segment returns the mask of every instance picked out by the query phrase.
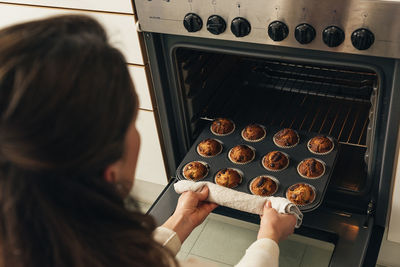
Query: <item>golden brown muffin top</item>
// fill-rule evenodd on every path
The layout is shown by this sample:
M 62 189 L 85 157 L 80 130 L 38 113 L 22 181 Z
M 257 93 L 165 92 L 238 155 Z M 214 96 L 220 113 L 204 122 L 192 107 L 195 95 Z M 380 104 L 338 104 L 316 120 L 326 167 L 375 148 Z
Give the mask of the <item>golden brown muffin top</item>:
M 257 124 L 250 124 L 243 129 L 242 133 L 242 137 L 246 140 L 250 140 L 252 141 L 257 140 L 265 136 L 266 133 L 264 128 Z
M 195 180 L 195 181 L 203 179 L 208 173 L 208 169 L 206 165 L 202 163 L 197 161 L 193 161 L 185 165 L 184 169 L 183 170 L 183 174 L 185 178 L 191 180 Z
M 298 167 L 298 171 L 300 174 L 309 178 L 315 178 L 319 177 L 323 174 L 325 170 L 324 166 L 320 161 L 313 158 L 308 158 L 310 159 L 306 159 L 301 162 Z
M 216 174 L 215 178 L 215 182 L 219 185 L 224 186 L 229 188 L 233 188 L 237 186 L 241 183 L 242 178 L 238 171 L 228 168 L 226 168 L 221 170 Z
M 218 118 L 214 120 L 211 126 L 212 133 L 213 132 L 217 134 L 222 134 L 220 135 L 231 133 L 234 129 L 234 124 L 231 120 L 224 118 Z
M 214 139 L 209 138 L 202 141 L 198 144 L 198 153 L 203 156 L 210 157 L 210 156 L 214 156 L 221 152 L 222 148 L 222 147 L 221 143 Z
M 254 158 L 254 152 L 249 146 L 245 145 L 237 145 L 231 149 L 229 153 L 229 157 L 231 160 L 232 161 L 236 163 L 246 163 L 250 161 Z
M 275 170 L 279 170 L 284 168 L 287 166 L 288 162 L 289 161 L 287 156 L 283 153 L 279 151 L 274 151 L 267 153 L 263 158 L 263 166 L 268 169 Z
M 309 204 L 313 202 L 315 198 L 315 193 L 312 187 L 307 184 L 296 184 L 291 186 L 290 186 L 287 191 L 286 197 L 292 202 L 298 205 L 304 205 Z
M 256 195 L 265 196 L 269 196 L 274 194 L 277 190 L 277 185 L 275 181 L 269 177 L 267 176 L 259 176 L 252 181 L 250 187 L 251 192 Z
M 317 153 L 325 153 L 330 151 L 333 147 L 333 142 L 328 138 L 324 136 L 316 136 L 309 141 L 308 146 L 308 147 L 312 152 Z
M 280 146 L 285 147 L 289 147 L 295 145 L 299 142 L 299 138 L 297 133 L 293 130 L 289 128 L 285 128 L 276 133 L 273 138 L 275 143 Z

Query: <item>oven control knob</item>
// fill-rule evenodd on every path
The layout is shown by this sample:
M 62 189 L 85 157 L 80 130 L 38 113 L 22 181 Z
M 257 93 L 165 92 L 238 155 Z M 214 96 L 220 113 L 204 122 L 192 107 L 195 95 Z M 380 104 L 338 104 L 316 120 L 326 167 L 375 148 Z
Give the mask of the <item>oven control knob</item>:
M 289 30 L 286 24 L 280 21 L 274 21 L 270 23 L 268 27 L 268 34 L 270 38 L 274 41 L 281 41 L 283 40 L 288 36 Z
M 243 37 L 249 34 L 251 30 L 251 27 L 249 22 L 244 18 L 240 17 L 237 17 L 233 19 L 231 23 L 231 30 L 233 34 L 237 37 Z
M 183 22 L 184 26 L 188 32 L 195 32 L 199 31 L 202 27 L 203 23 L 201 18 L 197 15 L 193 13 L 188 13 L 184 18 Z
M 336 26 L 329 26 L 323 30 L 323 41 L 327 46 L 332 47 L 336 47 L 340 45 L 344 40 L 345 39 L 345 35 L 343 30 Z
M 213 15 L 209 17 L 207 21 L 207 30 L 211 33 L 217 35 L 221 34 L 222 33 L 226 30 L 226 24 L 225 20 L 221 17 L 217 15 Z
M 361 28 L 354 31 L 351 36 L 351 41 L 354 47 L 359 50 L 365 50 L 371 47 L 371 46 L 374 42 L 374 34 L 370 31 L 369 30 L 364 28 Z
M 297 41 L 301 44 L 307 44 L 313 41 L 316 35 L 315 29 L 310 25 L 305 23 L 298 25 L 295 29 L 295 37 Z

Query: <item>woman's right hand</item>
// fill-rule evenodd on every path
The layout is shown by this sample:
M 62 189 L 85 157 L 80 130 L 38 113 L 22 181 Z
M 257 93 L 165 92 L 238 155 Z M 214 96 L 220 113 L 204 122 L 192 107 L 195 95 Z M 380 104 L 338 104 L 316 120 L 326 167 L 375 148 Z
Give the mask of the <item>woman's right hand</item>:
M 272 239 L 277 243 L 287 238 L 291 234 L 293 233 L 296 222 L 296 216 L 289 214 L 280 214 L 274 209 L 273 209 L 270 201 L 267 201 L 266 205 L 264 205 L 263 215 L 261 217 L 260 228 L 258 234 L 257 239 L 266 238 Z

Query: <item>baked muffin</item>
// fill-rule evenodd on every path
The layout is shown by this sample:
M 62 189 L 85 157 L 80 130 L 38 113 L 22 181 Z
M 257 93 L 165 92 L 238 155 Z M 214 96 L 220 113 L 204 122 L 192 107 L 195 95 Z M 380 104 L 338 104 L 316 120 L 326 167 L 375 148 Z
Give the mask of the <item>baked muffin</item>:
M 251 124 L 247 126 L 242 130 L 242 137 L 247 141 L 252 142 L 256 142 L 260 141 L 265 137 L 266 133 L 265 129 L 261 126 L 257 124 Z
M 309 140 L 308 145 L 307 145 L 309 150 L 313 153 L 320 154 L 325 154 L 330 152 L 331 151 L 332 151 L 334 145 L 332 141 L 332 140 L 327 137 L 323 136 L 316 136 Z
M 238 164 L 244 164 L 249 162 L 254 159 L 255 155 L 255 153 L 253 149 L 246 145 L 237 145 L 230 150 L 228 156 L 231 161 Z
M 315 199 L 316 194 L 315 191 L 310 185 L 302 183 L 298 183 L 293 185 L 289 187 L 286 193 L 286 198 L 296 205 L 306 205 L 312 203 Z
M 183 171 L 183 175 L 186 179 L 196 181 L 200 180 L 207 176 L 208 172 L 208 166 L 205 164 L 201 162 L 197 161 L 192 161 L 194 162 L 190 162 L 184 166 Z
M 279 151 L 273 151 L 268 153 L 263 157 L 262 162 L 263 166 L 268 170 L 273 171 L 277 171 L 285 169 L 288 166 L 289 160 L 287 155 Z
M 323 175 L 325 171 L 325 167 L 323 163 L 319 160 L 313 158 L 309 158 L 304 160 L 298 165 L 297 169 L 300 175 L 305 178 L 318 178 Z
M 234 123 L 230 120 L 225 118 L 218 118 L 214 120 L 211 126 L 211 132 L 217 135 L 227 135 L 233 132 L 235 128 L 235 127 Z
M 221 170 L 216 174 L 215 179 L 216 184 L 230 188 L 233 188 L 237 186 L 241 183 L 242 179 L 242 177 L 240 173 L 236 170 L 234 169 L 226 168 Z
M 253 194 L 263 196 L 270 196 L 277 192 L 278 186 L 277 182 L 272 178 L 268 176 L 261 176 L 254 178 L 250 185 L 250 190 Z
M 276 133 L 273 138 L 274 143 L 278 146 L 284 148 L 292 147 L 298 144 L 299 140 L 299 137 L 296 131 L 293 130 L 288 128 L 285 128 Z
M 200 142 L 197 147 L 197 151 L 201 156 L 206 157 L 210 157 L 214 156 L 218 154 L 222 151 L 222 147 L 221 143 L 214 139 L 209 138 Z

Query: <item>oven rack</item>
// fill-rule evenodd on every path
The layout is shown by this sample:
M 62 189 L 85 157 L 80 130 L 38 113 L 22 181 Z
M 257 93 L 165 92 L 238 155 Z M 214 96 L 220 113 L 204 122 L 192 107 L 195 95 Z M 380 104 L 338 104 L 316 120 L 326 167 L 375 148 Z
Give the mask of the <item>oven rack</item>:
M 257 122 L 267 126 L 287 127 L 299 130 L 329 135 L 335 137 L 340 143 L 355 146 L 366 148 L 368 127 L 374 107 L 372 104 L 376 94 L 377 77 L 375 73 L 363 70 L 293 63 L 216 54 L 191 51 L 191 54 L 182 49 L 177 61 L 180 66 L 183 87 L 187 103 L 187 111 L 191 122 L 192 131 L 201 131 L 201 124 L 195 123 L 199 118 L 206 119 L 211 119 L 222 116 L 241 121 Z

